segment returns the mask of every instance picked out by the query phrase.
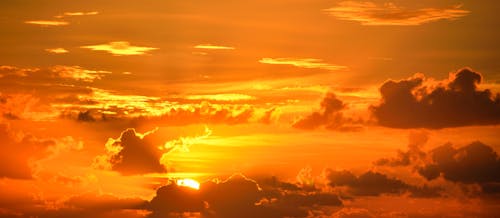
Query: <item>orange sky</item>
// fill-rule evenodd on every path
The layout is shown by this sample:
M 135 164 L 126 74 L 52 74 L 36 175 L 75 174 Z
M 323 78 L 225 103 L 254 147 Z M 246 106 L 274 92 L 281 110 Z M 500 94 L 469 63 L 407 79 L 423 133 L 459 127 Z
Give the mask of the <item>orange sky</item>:
M 500 49 L 497 13 L 500 3 L 472 1 L 377 1 L 298 0 L 250 1 L 121 1 L 5 0 L 0 3 L 0 149 L 0 217 L 343 217 L 500 217 L 500 187 Z

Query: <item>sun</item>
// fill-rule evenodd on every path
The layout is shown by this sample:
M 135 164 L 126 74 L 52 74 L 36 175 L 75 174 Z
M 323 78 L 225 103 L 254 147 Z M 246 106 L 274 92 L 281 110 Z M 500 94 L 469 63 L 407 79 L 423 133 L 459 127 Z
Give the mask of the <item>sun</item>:
M 192 179 L 181 179 L 177 180 L 177 182 L 178 187 L 179 186 L 183 186 L 191 188 L 198 190 L 199 190 L 200 186 L 200 183 Z

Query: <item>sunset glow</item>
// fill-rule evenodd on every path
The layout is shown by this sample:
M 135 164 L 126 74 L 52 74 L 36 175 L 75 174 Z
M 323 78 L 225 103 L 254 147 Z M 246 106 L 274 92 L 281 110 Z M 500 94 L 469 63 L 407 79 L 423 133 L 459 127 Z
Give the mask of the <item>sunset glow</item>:
M 195 189 L 199 189 L 200 188 L 200 184 L 196 181 L 191 179 L 179 179 L 181 180 L 177 180 L 177 185 L 179 186 L 183 186 Z
M 0 2 L 0 128 L 0 217 L 75 218 L 439 218 L 500 218 L 500 81 L 500 4 L 495 1 L 431 0 L 216 0 L 186 0 L 108 1 L 61 0 L 39 1 L 5 0 Z

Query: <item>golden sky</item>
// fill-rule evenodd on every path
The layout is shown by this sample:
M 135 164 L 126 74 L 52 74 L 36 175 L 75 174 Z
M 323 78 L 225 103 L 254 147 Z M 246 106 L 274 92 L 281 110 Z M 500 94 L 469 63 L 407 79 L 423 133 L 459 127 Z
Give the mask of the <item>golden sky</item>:
M 214 1 L 189 0 L 179 1 L 151 0 L 140 1 L 96 0 L 4 0 L 0 4 L 0 190 L 0 217 L 205 217 L 222 218 L 257 217 L 338 218 L 371 217 L 500 217 L 500 57 L 499 4 L 492 1 L 421 0 L 393 1 L 296 0 Z

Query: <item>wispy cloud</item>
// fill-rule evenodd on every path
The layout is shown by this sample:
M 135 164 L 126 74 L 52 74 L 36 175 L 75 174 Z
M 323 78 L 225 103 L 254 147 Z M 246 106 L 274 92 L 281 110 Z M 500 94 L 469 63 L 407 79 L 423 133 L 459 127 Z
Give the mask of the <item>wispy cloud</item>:
M 63 48 L 47 48 L 49 49 L 45 49 L 45 51 L 50 52 L 48 53 L 60 54 L 68 53 L 69 51 Z
M 186 96 L 186 99 L 193 100 L 205 100 L 224 101 L 235 101 L 252 100 L 257 99 L 253 96 L 248 95 L 244 94 L 228 93 L 227 93 L 226 94 L 222 94 L 202 95 L 192 95 Z
M 138 55 L 143 55 L 147 54 L 148 51 L 156 50 L 159 48 L 150 47 L 132 46 L 129 42 L 125 41 L 113 41 L 115 42 L 110 42 L 106 44 L 102 44 L 85 46 L 81 46 L 81 48 L 92 49 L 90 50 L 99 51 L 105 51 L 112 54 L 116 56 Z
M 264 64 L 285 65 L 291 65 L 297 67 L 312 69 L 317 68 L 315 69 L 334 70 L 340 70 L 348 68 L 346 66 L 336 65 L 322 62 L 324 61 L 320 59 L 308 58 L 263 58 L 259 60 L 259 62 Z
M 77 16 L 92 15 L 96 15 L 100 12 L 94 11 L 90 11 L 92 12 L 65 12 L 64 15 L 67 16 Z
M 55 16 L 56 18 L 60 18 L 72 16 L 83 16 L 96 15 L 100 13 L 96 11 L 90 11 L 88 12 L 64 12 L 63 14 Z
M 342 20 L 356 21 L 361 23 L 363 25 L 399 25 L 403 26 L 414 25 L 419 25 L 440 20 L 454 20 L 467 15 L 471 11 L 461 9 L 461 5 L 454 6 L 447 8 L 430 8 L 410 9 L 398 6 L 393 3 L 378 4 L 368 1 L 364 2 L 352 1 L 343 1 L 336 6 L 325 10 L 328 14 Z
M 218 45 L 206 44 L 202 44 L 194 46 L 194 48 L 201 49 L 218 50 L 232 50 L 236 49 L 234 47 Z
M 103 76 L 107 74 L 111 74 L 111 72 L 107 71 L 103 71 L 87 70 L 82 68 L 78 66 L 56 66 L 51 68 L 52 71 L 62 78 L 68 78 L 76 80 L 78 80 L 86 82 L 92 82 L 96 80 L 102 79 Z
M 26 24 L 38 25 L 45 26 L 62 26 L 67 25 L 70 23 L 66 21 L 48 20 L 33 20 L 31 21 L 25 21 Z

